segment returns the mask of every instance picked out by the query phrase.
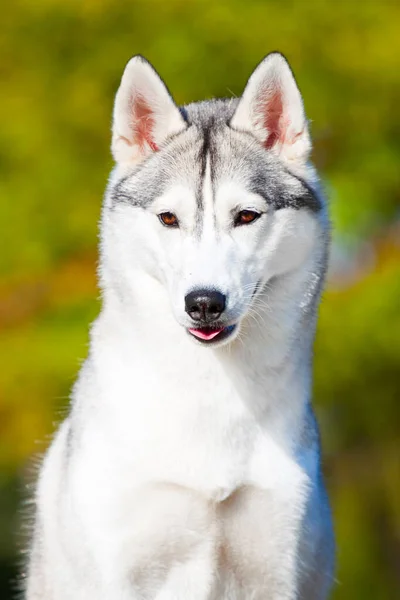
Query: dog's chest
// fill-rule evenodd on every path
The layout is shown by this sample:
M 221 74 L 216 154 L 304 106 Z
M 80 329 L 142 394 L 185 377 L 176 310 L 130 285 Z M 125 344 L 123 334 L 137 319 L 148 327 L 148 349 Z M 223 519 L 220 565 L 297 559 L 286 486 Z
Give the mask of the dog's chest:
M 92 547 L 101 553 L 98 558 L 105 570 L 116 564 L 136 582 L 138 593 L 150 598 L 155 590 L 166 583 L 161 575 L 188 561 L 199 561 L 199 565 L 207 565 L 206 572 L 216 575 L 212 583 L 217 598 L 241 598 L 239 589 L 250 581 L 268 581 L 270 571 L 276 573 L 277 567 L 274 563 L 280 555 L 279 548 L 289 548 L 302 510 L 305 475 L 295 461 L 267 435 L 259 433 L 250 448 L 247 444 L 230 460 L 211 453 L 208 465 L 193 465 L 193 472 L 189 470 L 189 453 L 181 452 L 180 467 L 169 471 L 170 477 L 160 477 L 170 460 L 166 461 L 157 477 L 155 472 L 146 480 L 132 484 L 127 473 L 105 471 L 109 482 L 101 484 L 102 494 L 89 504 L 85 519 L 93 536 Z M 201 467 L 201 474 L 195 471 Z
M 287 451 L 291 444 L 291 432 L 287 431 L 284 412 L 280 407 L 279 396 L 286 393 L 281 382 L 277 383 L 274 379 L 258 381 L 249 377 L 250 384 L 245 397 L 239 393 L 229 376 L 204 370 L 204 377 L 197 376 L 195 386 L 188 371 L 182 373 L 178 384 L 165 376 L 162 389 L 154 379 L 146 378 L 146 385 L 140 388 L 140 402 L 131 402 L 134 393 L 127 395 L 125 416 L 122 420 L 115 411 L 111 410 L 102 421 L 101 427 L 108 445 L 104 458 L 105 464 L 110 463 L 117 490 L 128 481 L 133 487 L 148 482 L 164 481 L 195 490 L 209 498 L 218 501 L 225 499 L 236 489 L 247 484 L 265 488 L 274 487 L 277 480 L 282 478 L 293 462 Z M 278 408 L 269 408 L 267 418 L 257 417 L 257 406 L 268 405 L 271 396 Z M 99 462 L 97 453 L 91 465 L 95 469 Z M 125 497 L 125 491 L 121 488 L 120 494 Z M 289 388 L 286 395 L 293 394 Z
M 289 548 L 293 547 L 303 509 L 304 499 L 301 478 L 297 476 L 290 487 L 284 477 L 279 483 L 276 477 L 269 488 L 249 483 L 237 487 L 222 499 L 208 497 L 196 490 L 167 482 L 154 482 L 137 488 L 135 492 L 116 497 L 105 509 L 97 523 L 93 523 L 98 538 L 93 547 L 100 552 L 99 561 L 112 578 L 116 564 L 123 578 L 128 575 L 136 592 L 143 598 L 154 598 L 157 590 L 167 587 L 169 579 L 181 565 L 192 565 L 202 581 L 210 577 L 211 598 L 243 599 L 242 590 L 253 586 L 256 591 L 252 598 L 266 600 L 265 591 L 281 568 Z M 268 480 L 264 479 L 263 485 L 268 485 Z
M 213 573 L 224 589 L 215 591 L 215 598 L 236 599 L 233 590 L 256 578 L 266 581 L 265 564 L 271 567 L 277 555 L 276 546 L 282 545 L 293 532 L 300 512 L 306 476 L 289 450 L 291 444 L 282 434 L 283 429 L 278 410 L 276 416 L 269 414 L 268 427 L 264 427 L 228 384 L 218 395 L 218 402 L 207 396 L 208 389 L 215 391 L 215 383 L 211 380 L 192 389 L 189 398 L 177 393 L 168 395 L 168 386 L 164 387 L 161 403 L 150 384 L 145 391 L 145 399 L 132 415 L 114 425 L 112 417 L 103 422 L 107 436 L 100 433 L 103 421 L 93 423 L 92 433 L 86 439 L 84 456 L 77 465 L 75 490 L 82 500 L 82 521 L 87 524 L 91 545 L 105 574 L 112 564 L 136 582 L 142 598 L 153 598 L 155 590 L 163 584 L 161 574 L 173 572 L 177 565 L 192 561 L 206 566 L 205 573 Z M 182 388 L 187 390 L 189 386 L 183 377 Z M 266 388 L 272 393 L 272 384 Z

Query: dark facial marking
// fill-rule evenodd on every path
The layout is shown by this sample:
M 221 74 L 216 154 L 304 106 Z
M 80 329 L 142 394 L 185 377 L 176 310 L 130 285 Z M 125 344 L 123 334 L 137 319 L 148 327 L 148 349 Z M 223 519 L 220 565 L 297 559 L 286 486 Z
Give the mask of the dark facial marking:
M 263 169 L 259 166 L 251 176 L 251 182 L 250 187 L 251 191 L 263 197 L 268 205 L 272 205 L 275 210 L 286 208 L 293 208 L 296 210 L 307 208 L 313 212 L 317 212 L 323 208 L 316 192 L 302 179 L 288 171 L 285 171 L 286 175 L 294 178 L 301 183 L 301 188 L 297 193 L 288 186 L 279 174 Z
M 116 205 L 122 203 L 127 204 L 133 207 L 146 208 L 150 205 L 157 196 L 161 195 L 166 183 L 166 177 L 162 170 L 158 169 L 153 169 L 149 160 L 145 165 L 119 181 L 114 187 L 111 194 L 112 203 L 111 208 L 115 208 Z
M 126 182 L 129 177 L 125 177 L 121 179 L 113 189 L 111 195 L 111 201 L 112 199 L 111 207 L 114 208 L 118 203 L 132 204 L 132 200 L 131 196 L 128 192 L 125 185 Z
M 195 231 L 200 236 L 202 227 L 204 207 L 203 202 L 203 195 L 205 175 L 206 175 L 207 161 L 210 153 L 211 145 L 211 129 L 214 123 L 212 117 L 209 122 L 203 127 L 201 132 L 202 136 L 202 140 L 198 156 L 198 160 L 200 168 L 200 176 L 198 189 L 196 191 L 196 202 Z M 211 159 L 210 164 L 211 166 Z
M 297 208 L 307 208 L 313 212 L 319 212 L 322 208 L 322 203 L 321 199 L 316 191 L 312 189 L 310 185 L 302 178 L 299 176 L 294 174 L 287 169 L 287 172 L 301 183 L 304 189 L 304 195 L 297 197 L 297 201 L 295 206 L 292 207 Z

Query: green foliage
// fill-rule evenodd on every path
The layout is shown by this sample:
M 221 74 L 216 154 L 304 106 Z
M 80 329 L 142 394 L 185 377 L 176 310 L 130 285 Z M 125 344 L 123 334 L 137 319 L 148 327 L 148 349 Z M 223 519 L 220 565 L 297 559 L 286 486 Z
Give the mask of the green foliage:
M 400 3 L 388 1 L 268 1 L 156 0 L 120 2 L 109 0 L 15 0 L 3 11 L 0 41 L 1 71 L 6 86 L 0 98 L 0 214 L 2 249 L 0 255 L 0 351 L 2 368 L 0 372 L 0 561 L 13 560 L 16 505 L 15 483 L 32 455 L 42 448 L 53 427 L 54 415 L 65 403 L 80 361 L 86 355 L 87 327 L 99 308 L 94 278 L 97 225 L 104 186 L 110 166 L 109 131 L 113 98 L 124 65 L 135 52 L 146 55 L 163 75 L 179 104 L 206 97 L 239 95 L 252 68 L 268 52 L 279 48 L 290 60 L 303 93 L 315 142 L 314 158 L 323 175 L 332 208 L 335 247 L 346 259 L 333 262 L 333 273 L 322 306 L 316 348 L 315 399 L 322 428 L 327 477 L 333 503 L 338 541 L 338 584 L 333 596 L 339 600 L 394 598 L 399 585 L 398 567 L 400 540 L 399 372 L 400 362 L 400 231 L 395 221 L 399 214 L 400 104 Z

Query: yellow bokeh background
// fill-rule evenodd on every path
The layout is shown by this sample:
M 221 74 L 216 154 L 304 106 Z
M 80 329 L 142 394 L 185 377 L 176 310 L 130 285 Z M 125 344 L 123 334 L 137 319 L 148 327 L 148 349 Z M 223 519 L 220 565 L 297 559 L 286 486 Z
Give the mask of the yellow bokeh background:
M 109 151 L 112 102 L 124 65 L 133 54 L 143 53 L 161 73 L 179 104 L 214 96 L 239 96 L 252 69 L 267 52 L 280 49 L 289 59 L 302 90 L 314 140 L 314 160 L 322 175 L 333 218 L 333 245 L 328 281 L 321 308 L 315 354 L 315 403 L 322 431 L 325 474 L 332 501 L 337 539 L 337 581 L 333 595 L 336 600 L 369 600 L 400 598 L 400 27 L 400 4 L 394 1 L 256 0 L 220 2 L 209 0 L 156 0 L 121 2 L 109 0 L 15 0 L 3 8 L 0 41 L 2 92 L 0 96 L 0 236 L 0 599 L 11 599 L 18 558 L 21 501 L 34 457 L 44 449 L 67 404 L 69 391 L 87 350 L 88 325 L 99 309 L 95 275 L 97 231 L 102 195 L 112 163 Z

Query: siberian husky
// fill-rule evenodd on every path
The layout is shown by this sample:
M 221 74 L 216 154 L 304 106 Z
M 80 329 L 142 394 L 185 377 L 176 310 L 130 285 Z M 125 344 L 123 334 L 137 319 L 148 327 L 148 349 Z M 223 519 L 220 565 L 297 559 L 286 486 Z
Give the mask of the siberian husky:
M 73 390 L 71 411 L 58 431 L 43 462 L 35 496 L 36 514 L 26 582 L 26 600 L 322 600 L 327 598 L 333 577 L 333 538 L 329 506 L 321 474 L 318 429 L 311 406 L 312 352 L 319 298 L 327 263 L 329 223 L 316 172 L 309 162 L 311 143 L 301 96 L 287 61 L 278 53 L 269 54 L 253 72 L 240 99 L 205 101 L 178 108 L 158 74 L 145 59 L 137 55 L 127 64 L 115 101 L 111 147 L 116 164 L 110 178 L 101 219 L 100 272 L 103 306 L 92 328 L 89 354 Z

